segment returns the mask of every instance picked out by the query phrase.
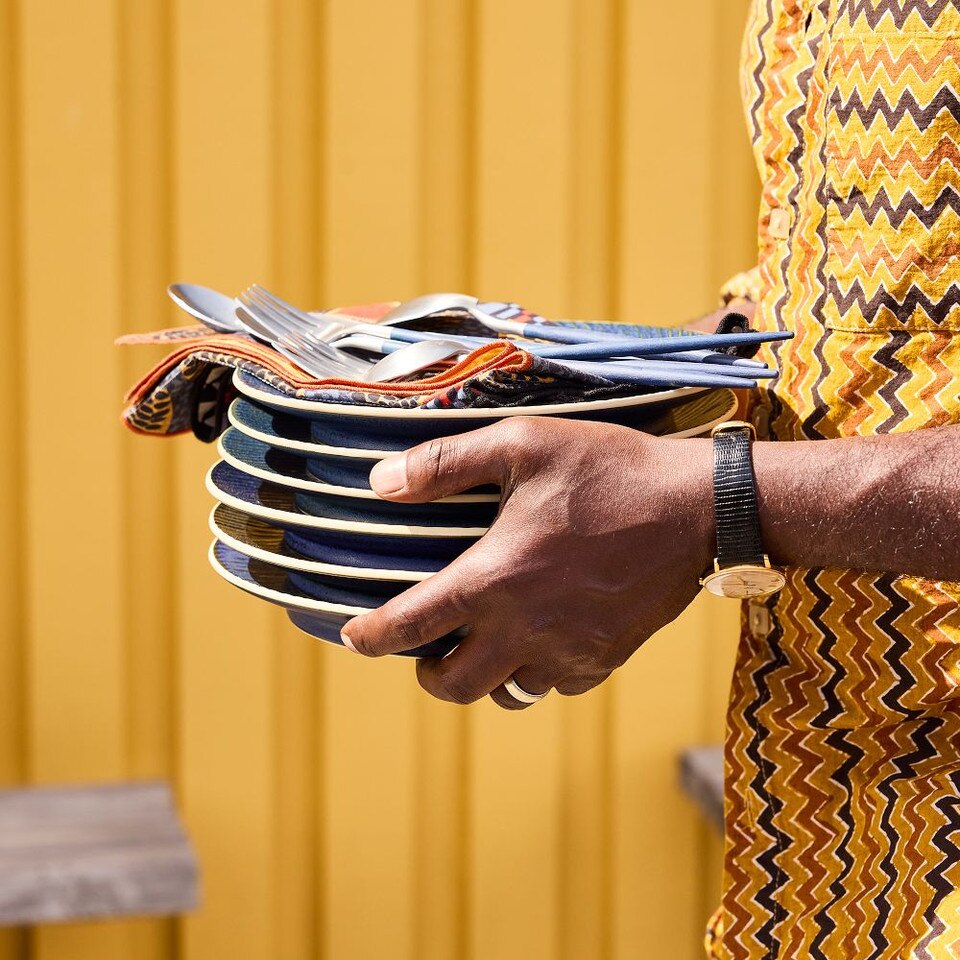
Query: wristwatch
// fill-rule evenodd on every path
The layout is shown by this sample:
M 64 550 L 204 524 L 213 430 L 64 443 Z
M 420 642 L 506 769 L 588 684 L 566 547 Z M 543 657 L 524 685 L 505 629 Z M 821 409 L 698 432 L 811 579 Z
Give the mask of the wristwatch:
M 742 599 L 766 597 L 780 590 L 787 583 L 784 574 L 772 566 L 762 547 L 751 447 L 756 434 L 753 425 L 743 421 L 727 421 L 716 426 L 711 433 L 714 446 L 714 489 L 717 553 L 713 567 L 701 580 L 701 585 L 714 595 Z

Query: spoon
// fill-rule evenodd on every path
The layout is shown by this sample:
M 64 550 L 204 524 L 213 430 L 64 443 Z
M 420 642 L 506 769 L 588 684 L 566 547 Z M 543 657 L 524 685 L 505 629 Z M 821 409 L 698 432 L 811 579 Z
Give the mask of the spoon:
M 434 293 L 420 296 L 404 302 L 390 311 L 377 321 L 377 325 L 394 325 L 414 320 L 421 320 L 434 314 L 454 309 L 466 309 L 475 308 L 479 301 L 474 297 L 468 295 L 453 293 Z
M 183 310 L 217 332 L 228 333 L 250 333 L 235 315 L 235 303 L 234 299 L 209 288 L 198 285 L 185 283 L 175 283 L 168 286 L 167 291 L 170 298 Z
M 469 351 L 463 344 L 448 340 L 428 340 L 401 346 L 397 349 L 388 349 L 387 355 L 377 362 L 364 374 L 363 379 L 369 382 L 382 382 L 399 379 L 434 365 L 439 362 Z M 392 342 L 387 342 L 392 347 Z
M 289 343 L 285 337 L 261 322 L 260 318 L 233 298 L 207 287 L 195 284 L 178 283 L 168 286 L 168 293 L 172 300 L 189 314 L 217 332 L 247 334 L 272 347 L 288 359 L 303 367 L 304 360 L 290 350 L 295 344 Z M 347 376 L 366 370 L 366 366 L 348 357 L 340 358 L 324 357 L 309 372 L 318 377 Z
M 550 336 L 553 325 L 540 324 L 498 319 L 480 311 L 478 298 L 464 294 L 452 293 L 433 293 L 414 298 L 401 304 L 388 313 L 380 320 L 378 325 L 394 325 L 405 322 L 423 319 L 441 312 L 457 309 L 465 311 L 487 328 L 499 334 L 507 333 L 534 338 L 558 339 Z M 561 336 L 561 342 L 570 342 Z

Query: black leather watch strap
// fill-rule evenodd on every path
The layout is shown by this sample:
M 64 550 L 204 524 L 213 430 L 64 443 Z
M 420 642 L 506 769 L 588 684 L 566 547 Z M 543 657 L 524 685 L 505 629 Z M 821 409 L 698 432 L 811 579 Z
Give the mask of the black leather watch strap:
M 722 569 L 737 565 L 764 565 L 764 554 L 761 541 L 755 482 L 751 453 L 752 430 L 746 425 L 724 429 L 714 435 L 714 486 L 718 568 Z

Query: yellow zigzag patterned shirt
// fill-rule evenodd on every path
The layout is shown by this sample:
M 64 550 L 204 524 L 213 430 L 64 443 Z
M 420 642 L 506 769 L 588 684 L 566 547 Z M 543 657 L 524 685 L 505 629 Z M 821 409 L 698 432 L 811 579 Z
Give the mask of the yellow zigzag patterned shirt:
M 722 904 L 707 933 L 708 951 L 713 958 L 864 960 L 960 958 L 960 586 L 905 577 L 866 575 L 851 571 L 794 569 L 779 597 L 747 608 L 731 696 L 726 749 L 726 846 Z M 791 441 L 898 432 L 960 423 L 960 0 L 754 0 L 744 47 L 743 94 L 763 185 L 758 269 L 753 278 L 761 327 L 794 330 L 797 338 L 775 349 L 782 376 L 754 411 L 757 425 L 775 439 Z

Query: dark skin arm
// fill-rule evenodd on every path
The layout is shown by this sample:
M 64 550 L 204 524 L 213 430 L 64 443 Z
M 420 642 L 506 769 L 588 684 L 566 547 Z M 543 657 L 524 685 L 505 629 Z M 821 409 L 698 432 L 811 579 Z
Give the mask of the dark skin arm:
M 898 435 L 799 443 L 757 443 L 754 449 L 763 536 L 771 557 L 782 565 L 805 567 L 839 567 L 857 570 L 911 575 L 935 580 L 960 581 L 960 427 L 951 426 Z
M 521 416 L 465 435 L 429 443 L 378 464 L 370 479 L 380 496 L 400 502 L 423 502 L 490 482 L 502 486 L 502 512 L 486 536 L 448 567 L 370 614 L 351 620 L 343 630 L 346 644 L 364 655 L 379 656 L 413 648 L 464 625 L 471 629 L 468 636 L 447 659 L 418 661 L 418 677 L 425 690 L 443 700 L 469 704 L 489 694 L 504 708 L 522 708 L 501 686 L 512 674 L 526 691 L 580 694 L 600 683 L 659 629 L 676 618 L 699 592 L 698 580 L 714 557 L 711 440 L 666 440 L 615 426 Z M 960 582 L 960 427 L 942 427 L 903 435 L 810 442 L 756 442 L 754 452 L 764 542 L 774 564 L 798 567 L 834 566 Z

